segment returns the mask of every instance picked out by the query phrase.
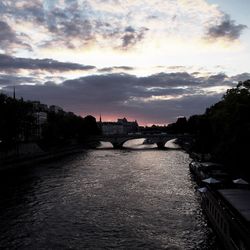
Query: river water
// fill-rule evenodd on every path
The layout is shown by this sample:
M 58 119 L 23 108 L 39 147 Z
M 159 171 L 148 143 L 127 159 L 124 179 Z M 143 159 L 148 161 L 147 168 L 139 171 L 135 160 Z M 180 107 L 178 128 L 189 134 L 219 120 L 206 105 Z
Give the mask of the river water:
M 215 238 L 203 216 L 196 191 L 188 170 L 189 156 L 181 150 L 157 150 L 154 145 L 142 145 L 140 139 L 125 144 L 128 148 L 124 150 L 111 150 L 106 143 L 99 149 L 86 151 L 81 154 L 72 156 L 65 159 L 16 172 L 1 173 L 0 180 L 0 248 L 5 249 L 123 249 L 216 249 Z

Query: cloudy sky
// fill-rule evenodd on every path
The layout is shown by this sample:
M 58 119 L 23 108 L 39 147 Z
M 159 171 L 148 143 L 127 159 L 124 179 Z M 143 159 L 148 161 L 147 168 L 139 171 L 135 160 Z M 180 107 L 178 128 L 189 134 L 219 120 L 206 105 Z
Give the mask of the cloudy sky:
M 218 101 L 228 88 L 235 86 L 238 81 L 250 78 L 249 60 L 250 56 L 250 18 L 249 14 L 250 0 L 55 0 L 0 0 L 0 92 L 9 93 L 16 86 L 17 96 L 50 104 L 55 104 L 83 116 L 91 114 L 97 117 L 101 113 L 104 120 L 111 120 L 125 116 L 130 119 L 136 119 L 142 124 L 165 124 L 175 121 L 178 116 L 189 116 L 193 114 L 203 113 L 208 106 Z

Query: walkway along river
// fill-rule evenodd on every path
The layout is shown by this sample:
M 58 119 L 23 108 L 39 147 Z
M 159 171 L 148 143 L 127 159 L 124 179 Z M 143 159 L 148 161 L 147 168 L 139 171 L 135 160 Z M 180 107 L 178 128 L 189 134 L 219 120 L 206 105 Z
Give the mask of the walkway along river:
M 141 145 L 141 139 L 126 144 L 131 149 L 119 150 L 106 149 L 88 150 L 81 154 L 58 161 L 26 169 L 18 172 L 1 173 L 0 182 L 0 249 L 112 249 L 216 249 L 215 237 L 206 223 L 195 190 L 195 185 L 191 180 L 188 169 L 189 157 L 184 151 L 176 150 L 163 151 L 155 149 L 153 145 Z

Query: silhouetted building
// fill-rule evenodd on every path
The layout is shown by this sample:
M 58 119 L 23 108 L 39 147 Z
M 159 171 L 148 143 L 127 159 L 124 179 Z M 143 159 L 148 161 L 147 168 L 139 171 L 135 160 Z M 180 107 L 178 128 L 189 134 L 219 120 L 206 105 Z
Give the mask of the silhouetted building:
M 35 134 L 33 135 L 37 138 L 41 138 L 42 136 L 42 125 L 46 123 L 47 123 L 48 117 L 47 113 L 45 112 L 36 112 L 32 115 L 34 115 L 36 123 L 34 132 Z
M 33 106 L 33 111 L 36 112 L 48 112 L 49 110 L 48 106 L 46 104 L 42 104 L 38 101 L 33 101 L 31 102 Z
M 103 135 L 107 135 L 122 134 L 134 133 L 138 131 L 138 125 L 137 121 L 127 121 L 127 119 L 125 118 L 116 120 L 118 121 L 116 122 L 102 122 L 100 116 L 100 120 L 99 125 L 102 130 Z
M 52 113 L 53 112 L 57 113 L 64 110 L 60 107 L 55 105 L 53 105 L 49 107 L 49 109 Z
M 47 122 L 47 113 L 45 112 L 38 112 L 34 113 L 34 115 L 36 119 L 36 123 L 37 125 L 41 125 Z

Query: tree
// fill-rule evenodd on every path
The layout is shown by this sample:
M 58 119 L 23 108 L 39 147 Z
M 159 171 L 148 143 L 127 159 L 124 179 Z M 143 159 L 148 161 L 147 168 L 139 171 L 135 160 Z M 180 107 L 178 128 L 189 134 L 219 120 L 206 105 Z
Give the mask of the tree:
M 237 169 L 245 173 L 250 174 L 250 168 L 246 168 L 246 163 L 250 161 L 248 155 L 248 148 L 247 146 L 250 142 L 250 80 L 243 82 L 239 82 L 236 88 L 233 88 L 227 91 L 222 100 L 212 106 L 206 110 L 205 114 L 198 116 L 193 116 L 188 119 L 189 129 L 194 135 L 196 139 L 196 142 L 194 146 L 195 150 L 202 152 L 212 153 L 214 159 L 222 162 L 234 169 L 237 165 Z

